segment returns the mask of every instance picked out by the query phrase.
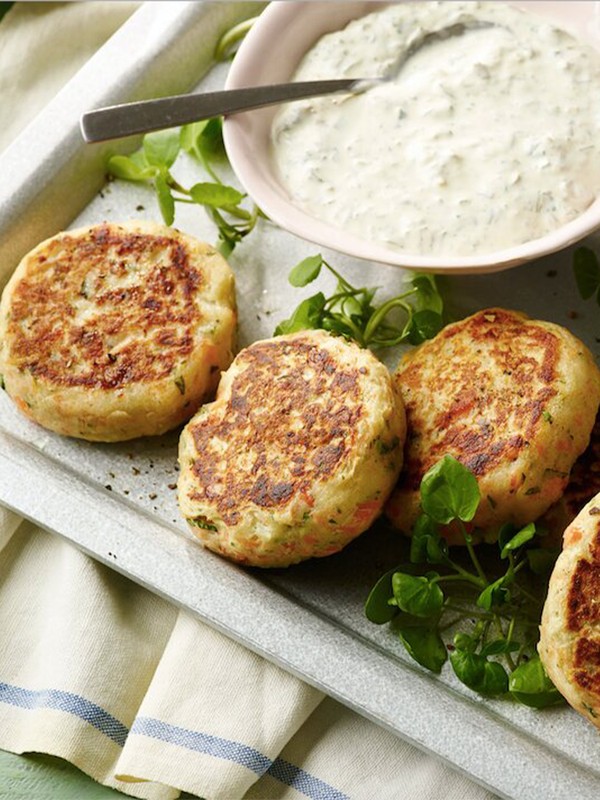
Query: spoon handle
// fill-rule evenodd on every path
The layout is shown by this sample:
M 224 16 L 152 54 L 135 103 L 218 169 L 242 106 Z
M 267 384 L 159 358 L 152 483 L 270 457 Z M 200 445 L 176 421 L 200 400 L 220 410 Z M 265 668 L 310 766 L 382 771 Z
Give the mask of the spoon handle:
M 362 82 L 355 79 L 335 79 L 260 86 L 198 94 L 192 93 L 117 105 L 90 111 L 82 115 L 80 122 L 83 138 L 88 142 L 98 142 L 177 126 L 221 115 L 230 114 L 288 101 L 344 91 L 350 91 Z

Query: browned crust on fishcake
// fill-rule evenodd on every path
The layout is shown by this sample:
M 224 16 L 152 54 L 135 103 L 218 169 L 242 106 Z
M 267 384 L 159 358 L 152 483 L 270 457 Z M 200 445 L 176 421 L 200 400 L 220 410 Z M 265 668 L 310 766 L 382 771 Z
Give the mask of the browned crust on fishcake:
M 600 373 L 588 348 L 567 330 L 554 323 L 529 319 L 525 314 L 499 308 L 488 308 L 445 328 L 435 338 L 412 351 L 400 363 L 393 379 L 405 405 L 409 432 L 402 475 L 387 504 L 386 513 L 395 526 L 409 534 L 420 511 L 419 487 L 426 472 L 447 454 L 462 462 L 477 477 L 482 499 L 471 527 L 474 539 L 494 540 L 501 525 L 507 522 L 520 525 L 536 519 L 562 496 L 574 461 L 586 448 L 600 401 Z M 449 529 L 444 533 L 451 542 L 463 543 L 462 536 Z
M 600 639 L 590 639 L 583 637 L 578 640 L 575 648 L 574 661 L 573 665 L 574 669 L 573 676 L 576 683 L 583 689 L 600 697 Z
M 600 623 L 600 562 L 580 559 L 571 578 L 567 604 L 567 624 L 570 631 L 580 632 L 584 626 Z
M 292 498 L 308 491 L 315 481 L 324 481 L 335 471 L 355 445 L 356 424 L 364 412 L 360 402 L 359 379 L 364 369 L 341 369 L 326 350 L 313 343 L 296 339 L 289 342 L 281 341 L 257 343 L 246 349 L 236 362 L 240 372 L 233 381 L 230 397 L 218 418 L 212 415 L 205 419 L 201 416 L 191 423 L 191 433 L 198 456 L 192 468 L 197 488 L 190 496 L 193 501 L 209 502 L 215 507 L 226 524 L 235 525 L 239 520 L 237 507 L 252 503 L 262 508 L 283 507 Z M 235 441 L 253 454 L 254 460 L 250 470 L 238 470 L 240 452 Z M 297 365 L 303 362 L 314 372 L 309 378 Z M 290 430 L 290 421 L 298 418 L 298 430 Z M 220 452 L 219 442 L 228 442 L 227 450 Z M 326 405 L 319 404 L 318 397 L 327 395 Z M 286 368 L 286 359 L 295 359 L 290 370 Z
M 589 444 L 583 454 L 576 460 L 570 473 L 568 483 L 562 496 L 539 520 L 539 525 L 546 533 L 544 541 L 549 546 L 555 546 L 560 548 L 564 531 L 569 526 L 585 505 L 593 499 L 600 491 L 600 415 L 597 415 Z M 600 504 L 595 511 L 600 516 Z M 597 557 L 600 561 L 600 548 Z M 589 513 L 593 515 L 591 509 Z
M 556 336 L 544 329 L 527 323 L 522 315 L 500 309 L 479 312 L 459 327 L 449 326 L 427 345 L 427 358 L 409 359 L 406 366 L 399 369 L 399 376 L 408 419 L 409 440 L 405 470 L 408 486 L 417 490 L 425 472 L 446 453 L 459 453 L 461 462 L 480 478 L 503 461 L 512 461 L 527 447 L 547 403 L 557 393 L 554 385 L 559 343 Z M 437 432 L 424 453 L 418 446 L 418 436 L 424 425 L 421 412 L 423 393 L 439 391 L 442 384 L 446 395 L 453 398 L 449 405 L 426 426 Z M 512 392 L 496 390 L 488 374 L 473 359 L 473 345 L 498 342 L 488 350 L 500 372 L 511 379 Z M 533 347 L 543 349 L 542 363 L 522 355 L 524 342 L 530 342 Z M 468 418 L 476 412 L 487 422 L 476 427 Z M 510 339 L 519 338 L 519 353 L 515 355 Z M 541 385 L 529 396 L 534 376 Z M 434 362 L 436 366 L 433 378 L 424 374 Z M 525 400 L 516 404 L 513 394 Z M 460 330 L 460 343 L 456 343 L 456 332 Z M 462 343 L 468 338 L 470 342 L 468 350 Z M 492 313 L 496 319 L 490 324 Z
M 406 431 L 404 409 L 395 392 L 388 369 L 366 349 L 321 330 L 309 330 L 254 343 L 239 354 L 221 380 L 215 402 L 202 407 L 180 436 L 178 503 L 193 532 L 206 547 L 237 562 L 265 568 L 288 566 L 309 558 L 330 556 L 368 529 L 380 513 L 400 471 Z
M 589 545 L 590 559 L 582 558 L 578 560 L 570 581 L 567 597 L 566 620 L 567 628 L 575 637 L 572 668 L 572 680 L 584 690 L 600 697 L 600 639 L 594 636 L 600 622 L 600 519 L 596 524 L 596 531 Z M 595 509 L 588 509 L 588 516 Z
M 565 531 L 563 549 L 557 561 L 550 580 L 548 594 L 542 616 L 539 649 L 541 659 L 551 679 L 574 708 L 600 727 L 600 494 L 589 502 Z
M 14 289 L 7 329 L 11 358 L 15 366 L 55 386 L 77 386 L 113 389 L 138 382 L 146 383 L 169 375 L 178 361 L 188 357 L 195 345 L 189 329 L 200 322 L 201 314 L 193 298 L 204 282 L 203 270 L 191 264 L 185 245 L 175 237 L 134 232 L 112 226 L 97 226 L 83 236 L 64 235 L 52 241 L 47 249 L 30 257 L 27 273 Z M 110 279 L 125 280 L 131 263 L 152 259 L 158 252 L 166 254 L 146 273 L 142 282 L 116 289 L 106 286 Z M 78 298 L 91 313 L 89 325 L 76 324 L 74 303 Z M 129 331 L 136 334 L 130 343 L 118 344 L 119 337 Z M 116 258 L 107 259 L 107 248 L 114 249 Z M 106 345 L 112 338 L 116 343 L 114 349 Z M 75 362 L 78 370 L 68 369 Z
M 141 220 L 98 225 L 60 233 L 45 241 L 24 256 L 4 290 L 0 304 L 0 368 L 7 393 L 26 416 L 56 433 L 97 441 L 119 441 L 166 432 L 193 416 L 200 403 L 214 395 L 221 370 L 230 366 L 235 337 L 236 312 L 234 278 L 228 264 L 213 247 L 175 229 Z

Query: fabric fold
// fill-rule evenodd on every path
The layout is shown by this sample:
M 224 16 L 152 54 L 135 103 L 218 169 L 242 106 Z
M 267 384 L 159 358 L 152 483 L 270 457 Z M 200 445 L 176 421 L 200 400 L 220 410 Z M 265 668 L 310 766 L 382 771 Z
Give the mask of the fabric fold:
M 103 784 L 146 800 L 174 800 L 182 790 L 212 800 L 300 800 L 334 800 L 383 798 L 428 800 L 442 796 L 452 800 L 490 800 L 493 796 L 432 758 L 327 698 L 313 688 L 196 619 L 79 552 L 72 545 L 28 522 L 22 522 L 7 540 L 0 562 L 0 626 L 6 646 L 0 650 L 0 748 L 17 753 L 41 752 L 63 758 Z M 5 513 L 6 532 L 18 523 L 18 517 Z
M 8 509 L 0 506 L 0 558 L 3 549 L 7 545 L 11 538 L 22 522 L 22 518 Z
M 24 521 L 3 548 L 0 566 L 0 629 L 7 644 L 0 652 L 0 747 L 15 752 L 42 752 L 65 758 L 101 783 L 121 789 L 114 770 L 175 623 L 178 611 L 171 605 L 92 560 L 67 543 Z M 137 787 L 134 795 L 159 800 L 177 796 L 170 788 Z
M 163 780 L 189 792 L 212 798 L 241 798 L 252 784 L 268 770 L 286 743 L 305 721 L 323 698 L 322 694 L 186 613 L 180 612 L 174 630 L 143 702 L 117 766 L 117 774 L 122 780 L 140 776 Z

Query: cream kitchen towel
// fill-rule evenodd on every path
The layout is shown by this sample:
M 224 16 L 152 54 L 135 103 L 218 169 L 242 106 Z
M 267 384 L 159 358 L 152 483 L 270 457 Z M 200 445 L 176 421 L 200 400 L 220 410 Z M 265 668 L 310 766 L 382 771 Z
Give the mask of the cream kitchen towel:
M 183 612 L 77 551 L 69 544 L 0 507 L 0 748 L 17 753 L 40 751 L 65 758 L 102 783 L 133 796 L 161 800 L 177 797 L 181 789 L 212 800 L 241 798 L 339 800 L 346 797 L 362 800 L 490 800 L 491 795 L 440 763 L 361 718 Z M 85 3 L 16 3 L 0 24 L 0 151 L 127 16 L 136 4 L 113 2 Z
M 93 2 L 58 3 L 16 2 L 0 23 L 0 153 L 25 126 L 108 38 L 131 14 L 139 4 L 131 2 Z
M 0 747 L 14 752 L 42 752 L 63 757 L 100 782 L 138 797 L 160 800 L 177 797 L 179 788 L 210 798 L 240 798 L 271 764 L 321 700 L 323 695 L 157 597 L 87 557 L 62 540 L 24 521 L 6 541 L 0 555 L 0 628 L 3 645 L 0 654 Z M 15 515 L 8 514 L 4 530 L 15 529 Z
M 0 707 L 0 748 L 18 753 L 41 752 L 65 758 L 98 781 L 130 795 L 151 800 L 172 800 L 182 789 L 210 800 L 265 799 L 272 798 L 326 800 L 490 800 L 493 796 L 435 760 L 337 704 L 309 686 L 83 554 L 64 541 L 1 509 L 0 514 Z

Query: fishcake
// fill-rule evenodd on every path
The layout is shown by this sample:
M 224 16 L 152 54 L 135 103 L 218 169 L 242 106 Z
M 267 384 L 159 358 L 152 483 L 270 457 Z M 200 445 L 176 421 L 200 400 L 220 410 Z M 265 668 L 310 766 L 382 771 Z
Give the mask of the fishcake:
M 178 497 L 181 510 L 194 532 L 207 548 L 243 564 L 264 567 L 284 567 L 312 557 L 334 554 L 370 526 L 380 512 L 401 468 L 406 425 L 403 407 L 394 390 L 388 370 L 371 353 L 346 340 L 321 331 L 306 331 L 256 342 L 238 354 L 229 370 L 222 376 L 215 403 L 204 405 L 184 429 L 180 440 Z
M 414 349 L 401 361 L 393 377 L 407 412 L 408 434 L 403 472 L 385 510 L 393 525 L 408 534 L 420 510 L 419 486 L 426 471 L 447 453 L 455 457 L 475 474 L 483 498 L 471 527 L 474 540 L 496 540 L 499 527 L 508 521 L 520 526 L 538 518 L 563 494 L 573 462 L 586 449 L 600 401 L 600 373 L 589 350 L 571 333 L 555 323 L 531 320 L 522 313 L 492 307 L 446 327 L 433 339 Z M 451 528 L 444 532 L 450 543 L 462 543 L 462 536 Z
M 41 425 L 60 434 L 96 441 L 116 441 L 163 433 L 189 419 L 204 399 L 215 394 L 220 372 L 231 364 L 236 318 L 233 274 L 226 262 L 214 248 L 176 230 L 154 223 L 138 221 L 119 224 L 108 223 L 61 233 L 41 243 L 23 258 L 5 289 L 0 304 L 0 369 L 6 390 L 21 411 Z
M 542 616 L 538 649 L 543 664 L 550 678 L 569 703 L 595 725 L 600 727 L 600 493 L 585 506 L 564 533 L 563 549 L 558 558 L 551 576 Z
M 570 474 L 568 483 L 562 495 L 537 521 L 537 529 L 544 534 L 543 546 L 561 549 L 565 529 L 570 525 L 582 509 L 594 496 L 600 492 L 600 415 L 597 415 L 587 448 L 574 464 Z

